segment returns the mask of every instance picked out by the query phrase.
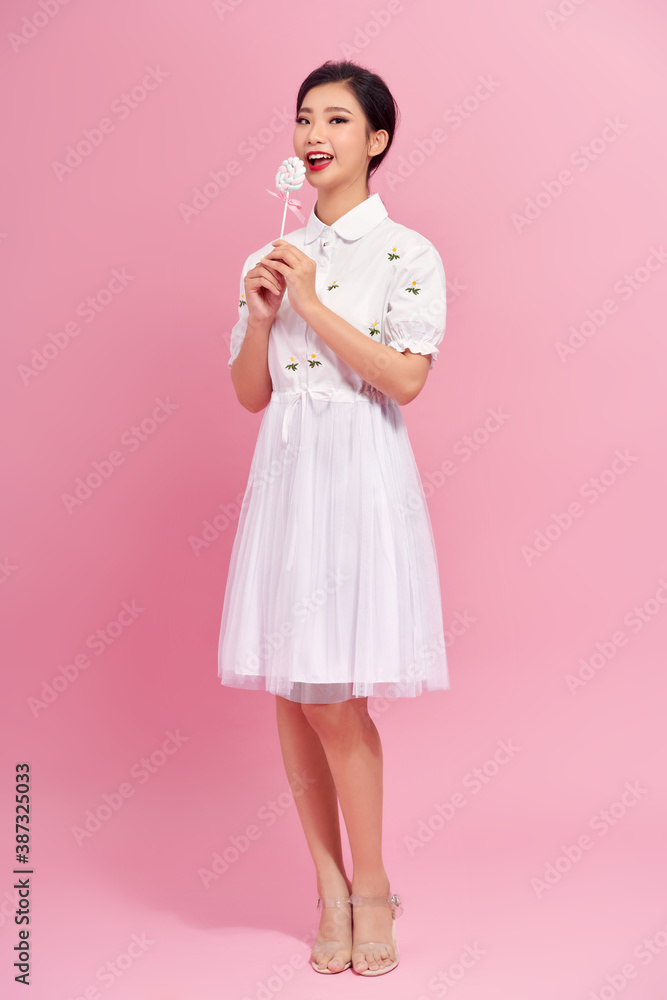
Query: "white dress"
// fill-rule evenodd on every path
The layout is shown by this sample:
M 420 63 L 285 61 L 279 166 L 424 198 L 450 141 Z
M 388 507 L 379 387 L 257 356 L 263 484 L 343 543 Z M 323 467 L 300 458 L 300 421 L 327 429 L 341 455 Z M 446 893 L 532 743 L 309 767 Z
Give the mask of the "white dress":
M 400 406 L 365 380 L 337 356 L 290 306 L 286 290 L 269 335 L 268 360 L 273 390 L 260 425 L 230 559 L 219 641 L 218 674 L 224 686 L 267 691 L 301 703 L 332 703 L 355 697 L 408 697 L 449 688 L 437 556 L 427 504 Z M 436 247 L 422 235 L 391 220 L 377 192 L 327 227 L 316 217 L 314 205 L 305 226 L 283 237 L 317 262 L 316 289 L 319 300 L 366 335 L 398 350 L 431 355 L 431 369 L 444 333 L 446 313 L 445 271 Z M 238 320 L 231 332 L 229 368 L 239 352 L 248 322 L 243 277 L 272 247 L 270 242 L 247 257 L 241 275 Z

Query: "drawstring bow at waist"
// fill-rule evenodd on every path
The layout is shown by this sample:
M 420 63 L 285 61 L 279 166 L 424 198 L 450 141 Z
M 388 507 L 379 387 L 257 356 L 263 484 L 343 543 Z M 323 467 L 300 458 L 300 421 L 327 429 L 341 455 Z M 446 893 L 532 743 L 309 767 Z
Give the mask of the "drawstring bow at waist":
M 303 423 L 306 409 L 305 405 L 306 397 L 310 396 L 315 399 L 324 399 L 336 402 L 350 402 L 360 397 L 367 398 L 380 402 L 387 398 L 384 393 L 369 384 L 365 384 L 361 390 L 350 390 L 349 394 L 342 395 L 339 387 L 315 387 L 272 391 L 271 398 L 287 402 L 282 423 L 282 441 L 285 446 L 288 442 L 288 430 L 295 405 L 301 400 L 301 419 Z

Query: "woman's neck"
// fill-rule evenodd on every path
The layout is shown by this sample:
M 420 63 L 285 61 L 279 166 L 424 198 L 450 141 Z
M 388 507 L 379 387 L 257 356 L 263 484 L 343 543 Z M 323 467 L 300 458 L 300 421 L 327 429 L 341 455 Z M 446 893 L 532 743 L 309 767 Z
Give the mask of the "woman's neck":
M 314 209 L 316 217 L 325 225 L 330 226 L 348 212 L 364 201 L 369 197 L 368 193 L 365 189 L 360 192 L 350 191 L 334 192 L 329 195 L 325 192 L 320 192 Z

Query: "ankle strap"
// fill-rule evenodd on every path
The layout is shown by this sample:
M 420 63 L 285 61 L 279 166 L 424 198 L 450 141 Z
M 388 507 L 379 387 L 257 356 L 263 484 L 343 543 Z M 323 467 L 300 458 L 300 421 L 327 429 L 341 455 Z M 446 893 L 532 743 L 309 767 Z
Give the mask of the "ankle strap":
M 346 906 L 346 904 L 350 903 L 350 896 L 335 896 L 337 897 L 323 898 L 317 898 L 316 908 L 320 908 L 321 904 L 325 907 L 338 907 L 342 908 Z
M 403 911 L 402 901 L 399 895 L 395 893 L 394 894 L 385 896 L 364 896 L 356 894 L 351 894 L 349 898 L 352 905 L 389 905 L 392 909 L 392 914 L 394 918 L 400 916 Z

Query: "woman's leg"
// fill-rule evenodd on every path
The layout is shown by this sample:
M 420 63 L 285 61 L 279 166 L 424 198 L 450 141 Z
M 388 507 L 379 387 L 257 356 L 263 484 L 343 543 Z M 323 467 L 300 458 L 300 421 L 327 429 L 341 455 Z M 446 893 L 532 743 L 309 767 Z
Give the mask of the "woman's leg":
M 337 793 L 326 756 L 319 737 L 304 714 L 302 705 L 276 695 L 276 711 L 279 737 L 285 768 L 316 871 L 318 895 L 322 898 L 350 895 L 351 884 L 345 872 L 342 852 Z M 347 905 L 341 909 L 322 908 L 317 941 L 312 950 L 312 959 L 323 968 L 339 971 L 351 959 L 351 906 Z M 337 951 L 332 947 L 318 947 L 318 941 L 341 941 L 342 948 Z
M 302 705 L 303 713 L 319 738 L 339 799 L 347 830 L 353 861 L 352 891 L 356 894 L 374 896 L 389 895 L 390 885 L 383 863 L 382 854 L 383 755 L 379 733 L 368 713 L 367 698 L 354 698 L 346 701 L 333 704 Z M 352 957 L 354 970 L 374 969 L 389 964 L 395 958 L 392 943 L 392 914 L 389 907 L 359 906 L 354 909 L 354 937 Z M 387 942 L 387 947 L 380 945 L 367 948 L 358 948 L 358 943 L 369 941 Z

